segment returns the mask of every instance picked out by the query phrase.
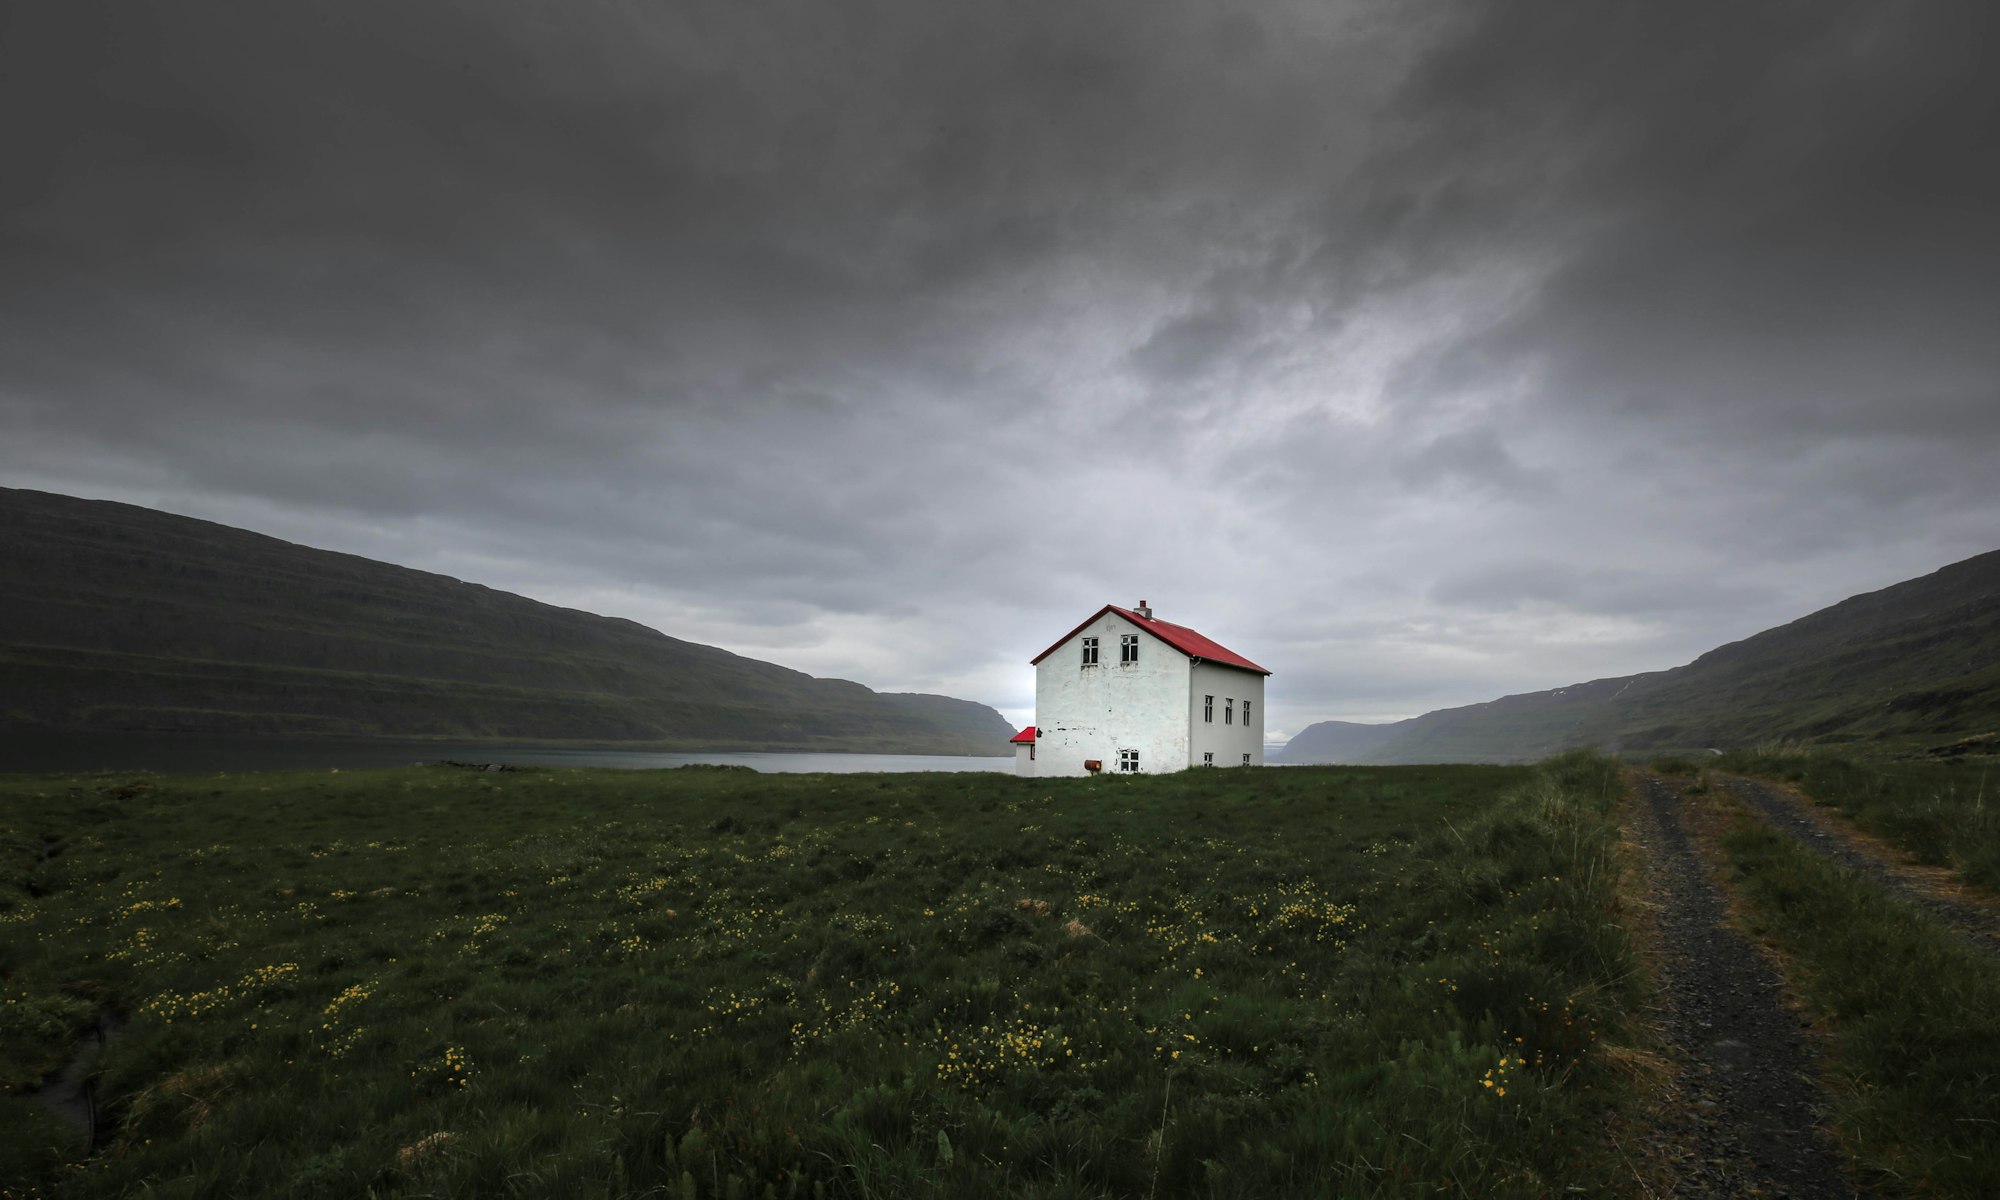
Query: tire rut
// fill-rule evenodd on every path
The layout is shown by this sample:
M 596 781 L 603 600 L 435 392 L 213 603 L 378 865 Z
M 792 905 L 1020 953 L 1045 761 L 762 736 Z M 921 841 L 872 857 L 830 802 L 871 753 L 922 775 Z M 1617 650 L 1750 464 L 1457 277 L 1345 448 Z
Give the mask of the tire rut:
M 1937 879 L 1927 879 L 1925 870 L 1896 861 L 1889 853 L 1870 845 L 1827 814 L 1814 811 L 1808 804 L 1785 792 L 1750 779 L 1725 776 L 1723 785 L 1736 797 L 1780 831 L 1813 852 L 1851 868 L 1876 885 L 1989 952 L 2000 954 L 2000 912 L 1943 894 Z
M 1657 778 L 1643 777 L 1634 811 L 1634 833 L 1646 855 L 1649 892 L 1657 907 L 1661 975 L 1657 1017 L 1676 1065 L 1679 1096 L 1658 1144 L 1673 1196 L 1852 1197 L 1860 1195 L 1848 1181 L 1819 1114 L 1823 1102 L 1804 1023 L 1785 1003 L 1783 978 L 1768 958 L 1728 922 L 1726 901 L 1689 831 L 1680 797 Z

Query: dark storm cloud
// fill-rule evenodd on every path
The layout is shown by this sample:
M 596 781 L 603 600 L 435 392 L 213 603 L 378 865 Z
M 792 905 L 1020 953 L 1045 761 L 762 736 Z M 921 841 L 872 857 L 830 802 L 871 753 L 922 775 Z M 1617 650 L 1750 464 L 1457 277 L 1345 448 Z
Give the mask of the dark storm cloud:
M 1476 159 L 1512 156 L 1552 166 L 1542 187 L 1527 181 L 1508 201 L 1579 234 L 1530 305 L 1495 330 L 1487 345 L 1537 359 L 1548 399 L 1581 409 L 1663 421 L 1685 413 L 1727 434 L 1773 439 L 1993 427 L 2000 343 L 1984 333 L 2000 324 L 2000 157 L 1984 152 L 2000 109 L 2000 75 L 1990 69 L 2000 18 L 1989 5 L 1581 5 L 1485 8 L 1419 75 L 1412 98 L 1443 116 L 1441 128 L 1492 135 Z
M 472 3 L 190 3 L 9 6 L 0 31 L 0 472 L 10 482 L 140 500 L 617 612 L 812 669 L 1026 706 L 1024 658 L 1099 603 L 1142 596 L 1280 668 L 1273 720 L 1394 712 L 1665 665 L 1823 602 L 1992 547 L 2000 385 L 2000 164 L 1985 150 L 2000 103 L 1988 6 L 1839 4 L 1199 5 Z
M 1129 355 L 1135 368 L 1155 382 L 1179 384 L 1199 380 L 1220 363 L 1232 360 L 1240 354 L 1244 338 L 1252 335 L 1255 327 L 1239 315 L 1212 311 L 1203 311 L 1172 318 Z
M 1263 142 L 1285 145 L 1282 95 L 1212 118 L 1166 94 L 1174 73 L 1203 51 L 1204 22 L 1160 13 L 1147 34 L 1106 36 L 1116 23 L 1080 15 L 1059 28 L 916 6 L 879 25 L 827 25 L 821 8 L 794 7 L 773 37 L 766 14 L 660 6 L 608 6 L 571 21 L 530 6 L 341 5 L 311 20 L 262 4 L 147 9 L 128 23 L 119 9 L 64 5 L 16 17 L 5 132 L 22 164 L 8 216 L 10 357 L 30 398 L 55 406 L 83 386 L 102 415 L 168 394 L 180 414 L 225 419 L 257 407 L 341 429 L 392 423 L 417 438 L 512 442 L 528 431 L 585 456 L 627 436 L 619 411 L 790 404 L 786 392 L 869 387 L 868 370 L 931 371 L 945 398 L 962 389 L 969 339 L 1007 331 L 996 293 L 1154 204 L 1197 203 L 1213 186 L 1179 160 L 1184 138 L 1216 154 L 1205 170 L 1255 165 Z M 1265 137 L 1236 137 L 1228 120 L 1258 116 Z M 1255 45 L 1256 35 L 1236 20 L 1219 44 Z M 365 365 L 331 380 L 325 359 Z M 1129 194 L 1150 183 L 1172 201 Z

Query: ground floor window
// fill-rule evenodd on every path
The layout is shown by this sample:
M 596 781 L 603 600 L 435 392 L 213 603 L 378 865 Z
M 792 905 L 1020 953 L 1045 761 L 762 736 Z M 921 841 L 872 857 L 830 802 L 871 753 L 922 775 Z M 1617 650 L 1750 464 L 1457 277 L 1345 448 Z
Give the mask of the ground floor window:
M 1118 768 L 1121 772 L 1139 772 L 1139 752 L 1135 749 L 1123 749 L 1119 751 Z
M 1250 765 L 1252 756 L 1250 753 L 1247 752 L 1242 755 L 1242 765 Z
M 1214 752 L 1204 752 L 1203 757 L 1203 765 L 1209 767 L 1214 767 Z

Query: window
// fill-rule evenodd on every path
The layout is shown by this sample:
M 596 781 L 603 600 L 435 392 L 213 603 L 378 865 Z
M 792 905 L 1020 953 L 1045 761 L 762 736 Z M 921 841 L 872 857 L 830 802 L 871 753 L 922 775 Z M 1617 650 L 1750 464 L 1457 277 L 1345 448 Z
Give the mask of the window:
M 1204 723 L 1213 723 L 1214 701 L 1215 697 L 1212 695 L 1204 695 Z
M 1098 665 L 1099 639 L 1095 636 L 1082 638 L 1082 667 L 1088 667 Z
M 1135 633 L 1121 636 L 1121 664 L 1137 663 L 1138 659 L 1138 638 Z
M 1204 752 L 1203 757 L 1203 767 L 1214 767 L 1214 752 Z
M 1029 761 L 1035 761 L 1036 757 L 1036 745 L 1033 743 L 1029 743 L 1028 747 L 1029 751 Z
M 1121 772 L 1131 772 L 1135 773 L 1139 771 L 1139 752 L 1135 749 L 1124 749 L 1119 751 L 1118 767 Z
M 1242 756 L 1242 765 L 1247 766 L 1251 764 L 1251 753 L 1245 752 Z
M 1243 724 L 1247 727 L 1251 725 L 1251 701 L 1247 699 L 1243 702 L 1242 710 Z
M 1225 718 L 1224 722 L 1226 725 L 1233 724 L 1234 703 L 1232 698 L 1225 698 L 1225 709 L 1224 707 Z

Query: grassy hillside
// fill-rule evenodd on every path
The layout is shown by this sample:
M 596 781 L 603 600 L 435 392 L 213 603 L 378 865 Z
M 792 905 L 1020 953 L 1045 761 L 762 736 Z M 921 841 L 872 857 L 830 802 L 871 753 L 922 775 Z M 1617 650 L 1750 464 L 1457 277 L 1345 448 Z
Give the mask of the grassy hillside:
M 0 730 L 125 730 L 645 742 L 667 747 L 836 749 L 1001 754 L 1012 728 L 991 708 L 943 697 L 878 694 L 849 681 L 824 679 L 663 635 L 633 622 L 564 609 L 457 580 L 127 505 L 0 488 L 0 708 Z
M 1567 748 L 1589 746 L 1615 751 L 1652 752 L 1741 748 L 1772 740 L 1912 749 L 2000 728 L 2000 550 L 1876 592 L 1860 595 L 1775 629 L 1720 647 L 1679 668 L 1504 698 L 1377 727 L 1372 747 L 1346 727 L 1322 737 L 1320 725 L 1306 728 L 1287 748 L 1283 760 L 1391 763 L 1469 761 L 1526 762 Z
M 1259 1197 L 1603 1194 L 1626 1185 L 1638 976 L 1619 913 L 1615 766 L 1581 755 L 1544 766 L 1210 771 L 1121 778 L 1037 780 L 998 775 L 765 776 L 742 770 L 467 772 L 435 767 L 380 772 L 0 778 L 0 1191 L 26 1195 Z M 80 1033 L 107 1017 L 122 1027 L 93 1067 L 104 1119 L 96 1153 L 22 1094 L 57 1071 Z

